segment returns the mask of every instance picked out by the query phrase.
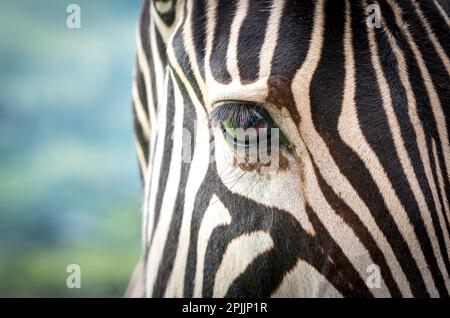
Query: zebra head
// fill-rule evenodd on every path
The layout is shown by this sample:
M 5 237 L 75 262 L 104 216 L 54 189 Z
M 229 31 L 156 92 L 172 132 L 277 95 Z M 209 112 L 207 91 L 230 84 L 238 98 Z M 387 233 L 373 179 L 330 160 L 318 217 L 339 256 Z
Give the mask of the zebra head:
M 145 186 L 143 213 L 143 254 L 130 291 L 130 295 L 191 297 L 342 296 L 448 296 L 450 288 L 449 185 L 450 152 L 448 144 L 450 51 L 448 1 L 364 0 L 235 0 L 146 0 L 144 4 L 137 34 L 137 68 L 133 90 L 137 153 Z

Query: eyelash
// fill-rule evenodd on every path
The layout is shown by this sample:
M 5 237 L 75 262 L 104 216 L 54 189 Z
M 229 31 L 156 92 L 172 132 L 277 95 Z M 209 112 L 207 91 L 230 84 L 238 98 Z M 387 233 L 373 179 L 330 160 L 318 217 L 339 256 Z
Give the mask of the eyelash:
M 263 137 L 271 138 L 271 128 L 278 128 L 274 121 L 261 104 L 238 101 L 226 101 L 218 104 L 214 110 L 210 113 L 209 118 L 211 125 L 222 130 L 226 134 L 226 125 L 229 128 L 241 128 L 245 131 L 247 128 L 254 127 L 259 122 L 264 122 L 267 134 Z M 280 146 L 284 146 L 290 153 L 294 146 L 289 141 L 289 140 L 279 128 L 278 140 Z
M 213 126 L 216 127 L 221 128 L 224 122 L 229 122 L 232 126 L 241 128 L 246 129 L 253 126 L 257 120 L 264 120 L 268 122 L 271 128 L 270 122 L 265 114 L 266 113 L 262 105 L 254 106 L 249 103 L 237 101 L 232 101 L 220 104 L 209 114 L 209 119 Z

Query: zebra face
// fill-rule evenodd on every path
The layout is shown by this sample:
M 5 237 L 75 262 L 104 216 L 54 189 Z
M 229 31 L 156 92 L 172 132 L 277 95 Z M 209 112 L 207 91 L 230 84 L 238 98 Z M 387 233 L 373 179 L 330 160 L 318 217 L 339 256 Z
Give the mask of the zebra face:
M 320 0 L 314 1 L 190 0 L 145 1 L 138 36 L 138 66 L 134 94 L 139 155 L 145 184 L 143 235 L 144 250 L 139 280 L 146 296 L 212 297 L 319 296 L 445 296 L 450 288 L 448 181 L 449 148 L 446 128 L 450 64 L 447 55 L 449 49 L 443 41 L 448 33 L 448 17 L 438 2 Z M 381 13 L 379 27 L 370 26 L 367 8 L 375 4 Z M 375 283 L 370 283 L 370 269 L 375 269 Z

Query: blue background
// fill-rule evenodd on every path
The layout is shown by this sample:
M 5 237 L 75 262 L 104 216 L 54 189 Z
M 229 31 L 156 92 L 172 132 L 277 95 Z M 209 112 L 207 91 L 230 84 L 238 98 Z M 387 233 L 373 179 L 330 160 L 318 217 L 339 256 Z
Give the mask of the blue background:
M 122 296 L 134 266 L 137 262 L 140 248 L 140 213 L 141 193 L 132 126 L 131 87 L 135 56 L 135 30 L 141 5 L 141 1 L 98 0 L 75 1 L 81 8 L 81 29 L 68 29 L 66 8 L 71 2 L 52 0 L 31 1 L 1 0 L 0 8 L 0 296 Z M 66 266 L 77 263 L 81 268 L 81 289 L 69 289 L 66 285 Z

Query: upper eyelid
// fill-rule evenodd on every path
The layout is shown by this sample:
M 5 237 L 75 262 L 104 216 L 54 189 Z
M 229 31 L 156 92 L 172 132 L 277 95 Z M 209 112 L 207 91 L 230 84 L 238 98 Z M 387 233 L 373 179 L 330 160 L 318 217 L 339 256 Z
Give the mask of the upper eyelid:
M 257 105 L 257 107 L 255 107 L 257 111 L 262 110 L 268 114 L 269 114 L 268 110 L 267 109 L 267 103 L 265 102 L 255 101 L 251 100 L 231 99 L 222 99 L 224 100 L 219 100 L 213 103 L 212 106 L 213 106 L 212 111 L 216 110 L 219 107 L 226 104 L 234 103 L 243 104 L 247 104 L 251 106 L 253 106 Z
M 221 105 L 231 103 L 248 104 L 262 104 L 259 102 L 246 100 L 232 99 L 226 99 L 222 100 L 219 100 L 213 103 L 213 109 L 220 106 Z
M 210 121 L 214 124 L 219 124 L 224 121 L 231 121 L 235 123 L 247 121 L 245 120 L 250 119 L 251 115 L 257 115 L 262 118 L 269 121 L 273 121 L 268 114 L 263 105 L 256 103 L 247 101 L 233 100 L 227 100 L 225 101 L 221 101 L 215 104 L 214 110 L 208 116 Z M 242 105 L 242 112 L 240 112 L 239 108 L 238 104 Z M 226 107 L 228 104 L 230 107 Z

